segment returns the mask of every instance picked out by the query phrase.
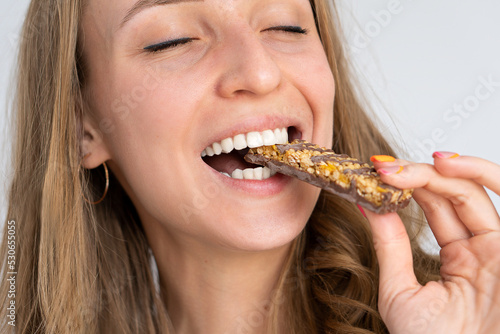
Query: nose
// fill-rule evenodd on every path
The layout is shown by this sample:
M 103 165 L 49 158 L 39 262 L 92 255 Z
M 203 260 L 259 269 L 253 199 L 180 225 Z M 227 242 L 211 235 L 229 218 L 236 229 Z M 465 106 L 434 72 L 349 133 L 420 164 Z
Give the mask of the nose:
M 217 90 L 220 95 L 224 97 L 232 97 L 238 95 L 247 94 L 262 95 L 267 94 L 279 87 L 282 80 L 282 74 L 280 68 L 259 36 L 252 29 L 241 29 L 235 30 L 223 41 L 223 45 L 220 49 L 218 63 L 221 64 L 222 71 L 217 86 Z

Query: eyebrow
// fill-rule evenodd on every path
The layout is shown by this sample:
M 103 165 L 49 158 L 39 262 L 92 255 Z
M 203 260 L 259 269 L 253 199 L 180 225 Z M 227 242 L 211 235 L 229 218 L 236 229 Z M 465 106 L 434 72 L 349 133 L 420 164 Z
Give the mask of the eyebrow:
M 135 4 L 127 13 L 121 23 L 119 27 L 123 27 L 133 16 L 137 14 L 141 11 L 148 8 L 156 6 L 163 5 L 173 4 L 185 2 L 201 2 L 204 0 L 138 0 Z

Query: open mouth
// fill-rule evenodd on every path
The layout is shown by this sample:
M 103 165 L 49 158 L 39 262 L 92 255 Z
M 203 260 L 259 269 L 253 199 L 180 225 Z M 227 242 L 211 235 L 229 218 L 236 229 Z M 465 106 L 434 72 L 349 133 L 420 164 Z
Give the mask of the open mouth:
M 257 180 L 266 180 L 274 175 L 268 168 L 246 162 L 243 157 L 245 156 L 250 148 L 279 144 L 284 144 L 295 139 L 301 139 L 302 134 L 294 126 L 286 128 L 281 128 L 259 132 L 251 132 L 244 134 L 239 134 L 233 137 L 224 139 L 220 142 L 216 142 L 207 147 L 201 154 L 203 161 L 211 167 L 226 176 L 234 179 Z

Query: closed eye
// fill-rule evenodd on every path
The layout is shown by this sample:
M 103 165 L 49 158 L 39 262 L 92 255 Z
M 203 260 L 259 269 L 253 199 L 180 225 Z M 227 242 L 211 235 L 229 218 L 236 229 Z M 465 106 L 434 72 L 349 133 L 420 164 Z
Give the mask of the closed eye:
M 174 48 L 178 46 L 187 44 L 198 39 L 196 38 L 191 38 L 187 37 L 185 38 L 180 38 L 167 41 L 145 47 L 144 46 L 144 50 L 152 53 Z M 289 33 L 306 34 L 309 32 L 305 29 L 299 26 L 275 26 L 270 28 L 265 29 L 264 31 L 280 31 Z
M 271 27 L 264 30 L 265 31 L 281 31 L 291 33 L 306 34 L 308 33 L 307 29 L 305 29 L 299 26 L 274 26 L 276 27 Z
M 185 37 L 187 38 L 183 38 L 175 39 L 163 42 L 145 47 L 144 46 L 144 50 L 152 53 L 157 52 L 168 49 L 174 48 L 178 46 L 187 44 L 195 40 L 197 40 L 197 38 L 191 38 Z

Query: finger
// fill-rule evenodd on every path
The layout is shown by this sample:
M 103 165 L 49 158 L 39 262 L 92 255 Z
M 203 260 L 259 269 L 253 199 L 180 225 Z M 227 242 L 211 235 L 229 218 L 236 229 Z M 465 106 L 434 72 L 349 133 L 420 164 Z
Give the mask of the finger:
M 492 231 L 500 230 L 500 218 L 493 204 L 482 186 L 473 181 L 465 179 L 443 177 L 433 166 L 426 164 L 411 164 L 406 166 L 397 166 L 382 168 L 378 170 L 382 180 L 387 183 L 400 188 L 423 188 L 441 196 L 449 200 L 453 205 L 459 217 L 472 234 L 480 234 Z
M 439 173 L 445 176 L 459 178 L 464 178 L 471 179 L 480 184 L 490 189 L 498 195 L 500 195 L 500 178 L 497 176 L 500 175 L 500 166 L 492 162 L 480 158 L 465 156 L 459 156 L 458 154 L 450 152 L 436 152 L 433 154 L 435 166 Z
M 422 188 L 417 188 L 412 196 L 422 209 L 425 215 L 427 221 L 440 247 L 444 247 L 450 243 L 456 241 L 470 238 L 472 236 L 470 232 L 460 219 L 457 214 L 451 202 L 443 197 Z
M 378 170 L 379 168 L 391 166 L 404 166 L 409 164 L 411 163 L 407 161 L 402 159 L 397 159 L 391 156 L 385 155 L 375 155 L 370 158 L 371 163 L 372 162 L 373 162 L 374 168 Z
M 449 200 L 422 188 L 419 188 L 415 190 L 413 197 L 422 209 L 425 215 L 427 221 L 440 247 L 443 247 L 451 242 L 471 238 L 471 233 L 461 221 Z M 370 159 L 373 163 L 376 170 L 393 166 L 406 166 L 412 164 L 408 161 L 385 155 L 372 156 Z
M 384 215 L 379 215 L 367 210 L 365 212 L 372 230 L 374 245 L 380 268 L 380 286 L 381 294 L 386 297 L 389 303 L 397 295 L 401 292 L 418 287 L 419 285 L 413 270 L 413 263 L 411 247 L 409 238 L 403 223 L 400 218 L 396 213 L 392 213 Z

